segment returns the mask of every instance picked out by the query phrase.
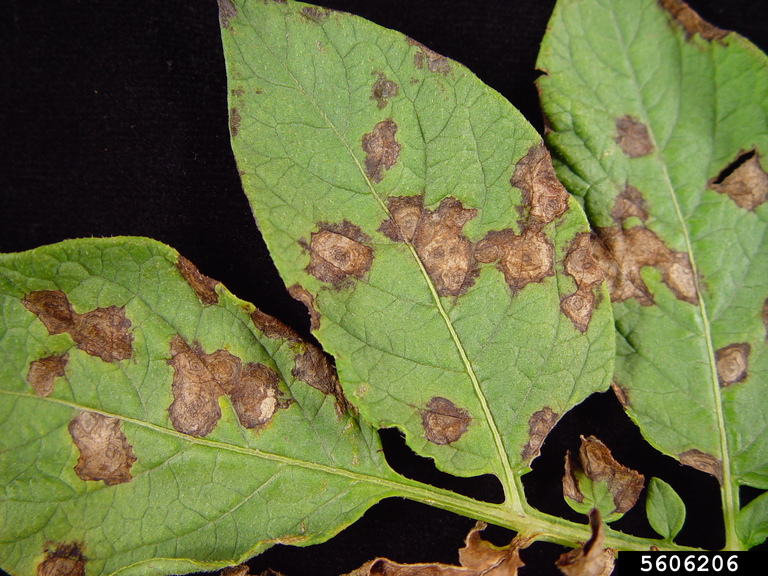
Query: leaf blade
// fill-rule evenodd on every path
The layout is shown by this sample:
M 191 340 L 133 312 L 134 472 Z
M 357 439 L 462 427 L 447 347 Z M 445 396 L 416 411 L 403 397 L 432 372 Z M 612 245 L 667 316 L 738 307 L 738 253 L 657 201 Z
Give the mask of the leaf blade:
M 654 476 L 649 483 L 646 502 L 646 511 L 649 522 L 654 530 L 666 540 L 672 541 L 680 531 L 685 521 L 686 511 L 684 503 L 680 497 L 669 484 Z

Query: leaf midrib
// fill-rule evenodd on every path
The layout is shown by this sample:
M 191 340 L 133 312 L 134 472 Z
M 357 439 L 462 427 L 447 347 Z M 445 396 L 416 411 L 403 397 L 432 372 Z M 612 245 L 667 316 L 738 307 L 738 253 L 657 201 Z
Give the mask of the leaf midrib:
M 508 507 L 516 512 L 522 512 L 521 500 L 525 500 L 517 492 L 513 471 L 505 450 L 502 437 L 463 344 L 450 318 L 442 304 L 438 293 L 411 241 L 406 239 L 405 243 L 412 257 L 417 264 L 434 301 L 435 307 L 443 320 L 465 368 L 466 373 L 471 382 L 492 435 L 499 460 L 502 464 L 502 482 Z M 302 85 L 283 61 L 262 38 L 263 45 L 282 66 L 285 72 L 293 81 L 297 89 L 315 109 L 327 124 L 352 159 L 365 182 L 371 194 L 387 217 L 397 225 L 396 221 L 379 194 L 353 150 L 334 123 L 311 95 L 305 91 Z M 326 34 L 327 41 L 333 46 L 333 39 Z M 325 30 L 322 24 L 317 24 L 321 29 Z

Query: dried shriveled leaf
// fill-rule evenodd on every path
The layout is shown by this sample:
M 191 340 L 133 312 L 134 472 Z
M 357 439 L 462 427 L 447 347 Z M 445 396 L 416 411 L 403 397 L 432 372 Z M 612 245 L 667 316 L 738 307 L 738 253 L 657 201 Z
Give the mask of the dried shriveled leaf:
M 546 138 L 557 160 L 558 173 L 570 191 L 581 197 L 594 231 L 595 254 L 607 278 L 616 319 L 617 339 L 616 389 L 622 392 L 622 402 L 651 444 L 687 464 L 715 476 L 721 482 L 728 546 L 738 547 L 734 525 L 740 484 L 768 489 L 768 439 L 764 416 L 768 411 L 768 355 L 764 306 L 768 295 L 768 205 L 765 201 L 768 178 L 768 58 L 744 38 L 708 25 L 680 0 L 632 0 L 561 0 L 556 7 L 537 64 L 546 74 L 538 80 L 550 132 Z
M 608 576 L 612 573 L 615 562 L 615 552 L 608 548 L 604 548 L 603 544 L 605 536 L 604 529 L 599 512 L 594 508 L 589 514 L 590 526 L 592 533 L 591 538 L 580 547 L 563 554 L 556 560 L 556 565 L 561 572 L 567 576 Z
M 506 546 L 498 547 L 482 539 L 480 533 L 487 525 L 479 521 L 465 539 L 465 547 L 459 550 L 460 566 L 437 563 L 423 564 L 400 564 L 384 558 L 379 558 L 368 562 L 347 576 L 516 576 L 520 567 L 524 566 L 519 554 L 520 550 L 526 547 L 530 542 L 530 538 L 516 537 Z
M 71 241 L 18 254 L 0 254 L 0 455 L 0 567 L 18 576 L 171 573 L 210 570 L 238 562 L 278 542 L 304 545 L 324 540 L 359 517 L 366 508 L 392 492 L 394 474 L 386 467 L 376 432 L 348 410 L 328 362 L 283 325 L 230 294 L 223 286 L 210 282 L 169 247 L 141 238 Z
M 658 478 L 652 478 L 648 487 L 646 499 L 646 508 L 647 516 L 652 528 L 666 540 L 672 541 L 681 530 L 685 521 L 686 511 L 685 505 L 681 498 L 669 484 Z
M 377 426 L 397 426 L 405 431 L 407 441 L 418 453 L 432 457 L 441 469 L 462 476 L 490 473 L 498 475 L 508 491 L 515 490 L 512 476 L 525 472 L 558 417 L 594 391 L 608 388 L 612 357 L 609 303 L 592 258 L 582 211 L 556 179 L 548 153 L 535 131 L 510 104 L 463 67 L 404 36 L 347 14 L 324 10 L 322 18 L 307 17 L 319 9 L 295 2 L 235 2 L 222 32 L 228 75 L 231 118 L 239 125 L 232 144 L 245 190 L 275 263 L 287 286 L 312 310 L 314 334 L 335 359 L 344 393 L 366 419 Z

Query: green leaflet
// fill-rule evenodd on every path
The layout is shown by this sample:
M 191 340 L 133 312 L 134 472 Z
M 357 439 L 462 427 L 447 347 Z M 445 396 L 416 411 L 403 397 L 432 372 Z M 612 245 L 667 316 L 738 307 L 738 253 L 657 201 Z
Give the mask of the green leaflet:
M 671 541 L 675 538 L 682 528 L 685 521 L 686 511 L 685 505 L 680 497 L 669 484 L 655 477 L 650 480 L 647 491 L 646 508 L 647 517 L 653 529 L 665 539 Z
M 593 392 L 608 387 L 613 354 L 609 308 L 588 249 L 586 221 L 576 202 L 557 183 L 538 135 L 511 105 L 462 66 L 395 32 L 385 30 L 357 17 L 290 2 L 222 2 L 222 34 L 228 73 L 232 143 L 244 187 L 272 256 L 289 290 L 312 310 L 314 334 L 334 357 L 346 395 L 375 426 L 399 426 L 416 452 L 433 458 L 440 469 L 463 476 L 492 472 L 501 478 L 511 507 L 519 509 L 521 494 L 514 481 L 528 468 L 547 432 L 563 413 Z
M 740 539 L 749 547 L 756 546 L 764 542 L 768 536 L 768 493 L 763 493 L 741 509 L 737 517 L 736 525 L 736 529 Z
M 768 245 L 765 241 L 768 187 L 764 157 L 768 152 L 768 59 L 747 40 L 708 25 L 678 0 L 629 0 L 619 3 L 595 0 L 559 1 L 537 63 L 547 73 L 539 81 L 545 113 L 553 130 L 546 140 L 558 159 L 558 176 L 581 198 L 597 237 L 596 252 L 609 281 L 617 329 L 616 387 L 627 410 L 651 443 L 682 462 L 717 476 L 721 481 L 728 547 L 740 547 L 734 526 L 740 483 L 768 489 L 768 436 L 761 424 L 768 409 L 766 331 L 768 287 Z
M 241 561 L 279 541 L 303 545 L 324 540 L 358 518 L 374 502 L 393 493 L 393 474 L 385 464 L 376 431 L 358 420 L 331 391 L 334 385 L 333 371 L 316 370 L 323 360 L 309 373 L 304 362 L 312 350 L 283 325 L 230 294 L 223 286 L 200 275 L 193 266 L 164 244 L 141 238 L 69 241 L 23 253 L 0 255 L 0 351 L 0 556 L 2 567 L 18 575 L 34 574 L 49 554 L 86 558 L 86 574 L 179 573 L 212 569 Z M 221 412 L 209 431 L 191 429 L 217 408 Z M 187 407 L 188 419 L 171 405 Z

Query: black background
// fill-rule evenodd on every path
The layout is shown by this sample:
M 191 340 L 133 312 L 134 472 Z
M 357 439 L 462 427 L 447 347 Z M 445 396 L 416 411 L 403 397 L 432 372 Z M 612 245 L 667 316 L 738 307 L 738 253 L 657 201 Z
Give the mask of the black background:
M 309 335 L 306 310 L 288 296 L 264 247 L 241 189 L 229 144 L 224 67 L 215 1 L 180 0 L 91 2 L 3 2 L 0 9 L 0 252 L 20 251 L 69 238 L 141 234 L 165 242 L 196 263 L 202 272 L 224 282 L 233 293 Z M 472 69 L 481 79 L 507 97 L 540 132 L 543 127 L 534 83 L 536 54 L 554 2 L 531 0 L 367 0 L 328 0 L 326 6 L 355 13 L 381 25 L 398 30 Z M 525 483 L 529 500 L 541 509 L 581 521 L 562 501 L 560 481 L 564 451 L 578 449 L 579 434 L 594 434 L 607 443 L 619 461 L 646 474 L 660 476 L 675 487 L 688 504 L 688 520 L 678 542 L 717 549 L 724 544 L 717 483 L 710 477 L 662 456 L 644 442 L 611 393 L 596 395 L 564 417 L 550 436 Z M 254 574 L 268 566 L 289 576 L 311 573 L 318 576 L 346 573 L 377 555 L 403 562 L 457 562 L 457 551 L 473 521 L 418 504 L 392 499 L 375 506 L 357 523 L 326 544 L 302 549 L 277 546 L 250 562 Z M 501 489 L 495 478 L 455 479 L 436 472 L 429 461 L 413 456 L 394 430 L 382 433 L 390 463 L 403 473 L 487 500 L 500 501 Z M 762 2 L 697 0 L 690 4 L 712 24 L 744 34 L 764 50 L 768 47 L 768 7 Z M 538 543 L 524 552 L 525 574 L 558 574 L 550 565 L 563 549 Z M 655 536 L 646 522 L 642 502 L 613 526 L 643 536 Z M 490 527 L 486 535 L 498 544 L 508 543 L 512 533 Z M 744 490 L 745 501 L 758 493 Z

